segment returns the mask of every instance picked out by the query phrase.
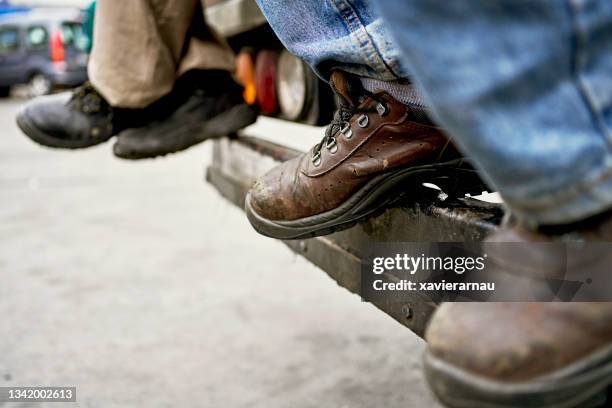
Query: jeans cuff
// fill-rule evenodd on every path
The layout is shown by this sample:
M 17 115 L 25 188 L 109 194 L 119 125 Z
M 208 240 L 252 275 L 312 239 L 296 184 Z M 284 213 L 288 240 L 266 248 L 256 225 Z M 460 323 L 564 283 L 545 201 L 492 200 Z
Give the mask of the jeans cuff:
M 546 193 L 534 198 L 516 197 L 509 195 L 503 196 L 505 202 L 513 214 L 524 223 L 531 226 L 568 224 L 586 219 L 612 209 L 612 163 L 608 163 L 600 169 L 591 172 L 580 181 L 561 189 L 555 193 Z

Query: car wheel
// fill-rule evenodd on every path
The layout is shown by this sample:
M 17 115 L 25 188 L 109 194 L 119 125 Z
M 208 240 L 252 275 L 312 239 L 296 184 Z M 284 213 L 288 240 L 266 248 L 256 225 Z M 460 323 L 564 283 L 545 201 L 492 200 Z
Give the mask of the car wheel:
M 4 98 L 10 96 L 10 92 L 11 88 L 7 86 L 0 86 L 0 98 Z
M 36 97 L 48 94 L 52 91 L 52 83 L 47 77 L 42 74 L 34 74 L 31 78 L 28 84 L 28 92 L 30 97 Z

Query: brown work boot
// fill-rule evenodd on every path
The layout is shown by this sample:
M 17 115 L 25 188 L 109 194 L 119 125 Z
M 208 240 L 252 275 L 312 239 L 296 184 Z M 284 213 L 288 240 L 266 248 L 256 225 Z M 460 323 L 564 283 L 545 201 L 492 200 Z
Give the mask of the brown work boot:
M 500 408 L 597 407 L 606 399 L 605 389 L 612 383 L 612 303 L 550 303 L 446 303 L 439 308 L 432 319 L 426 333 L 428 347 L 425 358 L 425 370 L 430 387 L 444 404 L 453 408 L 492 407 Z M 533 258 L 550 260 L 547 247 L 539 243 L 559 242 L 560 236 L 517 228 L 504 227 L 490 239 L 496 242 L 524 243 Z M 601 243 L 612 241 L 612 216 L 602 222 L 581 230 L 563 231 L 563 237 L 584 242 L 591 241 L 601 248 Z M 505 261 L 507 268 L 498 272 L 515 274 L 518 280 L 522 279 L 517 272 L 517 252 L 509 250 Z M 569 260 L 576 271 L 581 269 L 580 258 Z M 587 257 L 582 260 L 582 268 L 589 269 L 593 260 Z M 599 265 L 610 265 L 610 252 L 600 254 L 609 260 Z M 540 269 L 529 272 L 533 274 L 548 273 Z M 546 262 L 555 267 L 556 262 Z
M 245 205 L 248 219 L 257 231 L 264 235 L 281 239 L 298 239 L 323 235 L 347 228 L 389 204 L 408 188 L 419 186 L 433 174 L 444 174 L 456 176 L 460 172 L 474 172 L 438 128 L 429 123 L 418 123 L 409 108 L 384 92 L 372 94 L 362 89 L 359 80 L 336 70 L 331 77 L 330 84 L 339 98 L 340 107 L 333 120 L 326 130 L 324 139 L 309 151 L 276 167 L 256 182 L 247 195 Z

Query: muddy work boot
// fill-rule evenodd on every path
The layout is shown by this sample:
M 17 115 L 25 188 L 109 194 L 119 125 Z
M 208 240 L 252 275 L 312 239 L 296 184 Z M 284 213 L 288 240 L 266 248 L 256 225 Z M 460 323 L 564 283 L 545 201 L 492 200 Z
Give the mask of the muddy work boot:
M 39 97 L 26 104 L 17 116 L 17 123 L 20 128 L 29 138 L 38 143 L 47 147 L 74 149 L 90 147 L 105 142 L 124 128 L 119 122 L 117 113 L 96 90 L 91 84 L 87 83 L 71 92 L 66 92 L 61 94 Z
M 177 104 L 177 108 L 164 115 L 157 116 L 154 120 L 142 127 L 128 129 L 120 133 L 113 148 L 114 154 L 118 157 L 126 159 L 136 159 L 151 158 L 181 151 L 209 139 L 222 137 L 235 132 L 255 122 L 257 115 L 256 110 L 245 103 L 242 94 L 243 88 L 236 83 L 227 71 L 204 71 L 196 75 L 188 75 L 180 79 L 176 87 L 179 94 L 187 95 L 185 99 Z
M 446 405 L 453 408 L 493 407 L 500 408 L 541 408 L 550 407 L 567 408 L 580 407 L 584 408 L 601 407 L 606 398 L 606 388 L 612 384 L 612 303 L 560 303 L 556 302 L 538 303 L 447 303 L 442 305 L 433 316 L 426 333 L 428 347 L 425 356 L 425 370 L 429 385 L 438 398 Z M 545 243 L 557 242 L 561 237 L 540 231 L 528 231 L 515 227 L 503 227 L 492 237 L 498 242 L 521 243 L 532 252 L 532 260 L 549 258 Z M 583 243 L 593 241 L 603 248 L 600 243 L 612 241 L 612 216 L 595 227 L 572 231 L 564 236 Z M 510 250 L 506 260 L 507 270 L 496 272 L 516 274 L 516 256 Z M 576 259 L 575 270 L 592 267 L 593 258 Z M 611 256 L 609 251 L 600 253 L 605 259 L 604 272 L 608 272 Z M 538 267 L 532 274 L 540 274 L 542 268 Z
M 279 165 L 257 181 L 248 193 L 245 204 L 248 219 L 256 230 L 266 236 L 282 239 L 298 239 L 319 236 L 345 229 L 366 218 L 396 200 L 402 193 L 418 187 L 432 175 L 458 176 L 462 172 L 473 172 L 439 129 L 432 124 L 417 120 L 409 108 L 384 92 L 370 93 L 363 89 L 358 78 L 350 77 L 340 71 L 334 71 L 329 82 L 339 99 L 340 106 L 322 141 L 304 154 Z

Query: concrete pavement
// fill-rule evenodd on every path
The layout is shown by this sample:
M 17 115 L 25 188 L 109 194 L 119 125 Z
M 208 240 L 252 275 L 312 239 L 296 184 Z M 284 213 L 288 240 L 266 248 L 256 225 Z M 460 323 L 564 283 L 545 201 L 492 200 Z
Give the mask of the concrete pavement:
M 0 106 L 0 342 L 0 386 L 53 385 L 77 386 L 78 403 L 66 407 L 263 407 L 267 408 L 438 407 L 425 387 L 419 363 L 424 344 L 409 331 L 338 286 L 323 273 L 292 253 L 281 243 L 261 237 L 251 229 L 242 212 L 227 203 L 211 187 L 203 183 L 203 171 L 210 154 L 210 145 L 202 145 L 178 155 L 136 163 L 121 161 L 112 157 L 110 143 L 82 151 L 60 151 L 37 146 L 20 134 L 13 121 L 20 101 L 1 101 Z M 60 408 L 62 403 L 29 405 Z M 28 405 L 6 404 L 7 408 Z

